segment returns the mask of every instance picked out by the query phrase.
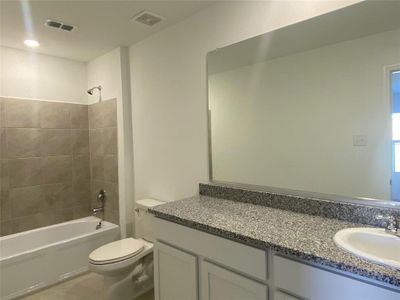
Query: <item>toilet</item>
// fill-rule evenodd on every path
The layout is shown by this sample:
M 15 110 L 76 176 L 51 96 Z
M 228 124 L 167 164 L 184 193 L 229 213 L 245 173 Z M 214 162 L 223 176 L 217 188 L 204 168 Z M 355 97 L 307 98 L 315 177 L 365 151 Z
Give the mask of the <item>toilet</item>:
M 136 238 L 127 238 L 109 243 L 98 248 L 91 252 L 89 256 L 89 268 L 91 271 L 104 276 L 103 298 L 107 300 L 131 300 L 136 298 L 153 288 L 153 254 L 152 256 L 154 238 L 152 228 L 152 220 L 153 216 L 146 211 L 150 208 L 165 203 L 160 201 L 152 199 L 144 199 L 136 202 L 135 207 Z

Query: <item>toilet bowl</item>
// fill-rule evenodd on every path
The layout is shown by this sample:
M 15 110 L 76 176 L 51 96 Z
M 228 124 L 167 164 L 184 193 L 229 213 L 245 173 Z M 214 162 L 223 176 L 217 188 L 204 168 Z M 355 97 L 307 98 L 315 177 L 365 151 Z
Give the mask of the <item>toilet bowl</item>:
M 136 202 L 136 235 L 141 238 L 127 238 L 109 243 L 98 248 L 89 254 L 89 268 L 91 271 L 104 276 L 103 297 L 107 300 L 133 300 L 149 290 L 153 287 L 153 261 L 152 250 L 153 252 L 152 220 L 153 216 L 147 212 L 148 208 L 162 204 L 163 202 L 151 199 L 144 199 Z
M 104 276 L 104 280 L 103 295 L 105 299 L 116 300 L 131 300 L 139 294 L 135 292 L 135 279 L 139 283 L 138 279 L 142 276 L 146 276 L 150 278 L 153 274 L 144 274 L 144 263 L 142 258 L 153 252 L 153 244 L 142 239 L 126 238 L 128 239 L 119 240 L 105 245 L 93 251 L 89 256 L 89 267 L 91 271 Z

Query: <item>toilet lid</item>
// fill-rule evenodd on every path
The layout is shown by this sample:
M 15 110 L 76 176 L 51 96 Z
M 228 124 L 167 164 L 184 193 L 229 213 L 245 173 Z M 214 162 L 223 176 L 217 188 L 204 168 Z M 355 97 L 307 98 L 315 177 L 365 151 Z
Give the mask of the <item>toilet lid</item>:
M 89 259 L 91 262 L 104 264 L 107 263 L 111 263 L 121 261 L 129 258 L 134 256 L 139 253 L 143 250 L 144 246 L 143 240 L 139 240 L 132 238 L 128 238 L 112 242 L 98 248 L 89 254 Z

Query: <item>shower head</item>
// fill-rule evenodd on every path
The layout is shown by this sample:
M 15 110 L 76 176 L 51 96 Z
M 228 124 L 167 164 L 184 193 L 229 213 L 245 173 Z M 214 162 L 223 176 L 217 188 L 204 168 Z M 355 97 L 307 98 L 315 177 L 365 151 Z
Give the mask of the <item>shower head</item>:
M 96 88 L 99 92 L 99 101 L 100 103 L 102 99 L 101 98 L 101 94 L 102 86 L 100 85 L 98 86 L 93 87 L 88 90 L 87 89 L 87 93 L 90 95 L 93 95 L 94 90 L 96 90 Z
M 102 88 L 100 84 L 99 86 L 97 86 L 93 87 L 88 90 L 87 91 L 88 94 L 93 95 L 93 91 L 96 89 L 98 89 L 100 92 Z

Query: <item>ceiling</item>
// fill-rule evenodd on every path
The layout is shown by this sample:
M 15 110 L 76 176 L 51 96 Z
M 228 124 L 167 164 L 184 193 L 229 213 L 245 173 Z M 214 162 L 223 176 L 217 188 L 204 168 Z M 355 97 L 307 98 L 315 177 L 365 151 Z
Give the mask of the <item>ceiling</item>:
M 41 45 L 33 51 L 81 61 L 88 61 L 105 53 L 119 46 L 129 46 L 171 25 L 180 21 L 214 3 L 214 1 L 188 1 L 184 0 L 176 1 L 121 1 L 117 0 L 101 1 L 91 1 L 58 0 L 46 1 L 40 0 L 22 1 L 0 1 L 0 45 L 20 49 L 29 50 L 22 42 L 29 37 L 38 40 Z M 131 17 L 146 9 L 167 19 L 166 21 L 151 27 L 133 22 Z M 46 19 L 52 19 L 76 26 L 78 28 L 72 32 L 66 32 L 44 26 Z
M 395 30 L 400 28 L 400 1 L 365 1 L 314 18 L 272 31 L 256 37 L 248 39 L 233 45 L 218 49 L 208 54 L 208 70 L 209 74 L 213 74 L 261 62 L 329 45 L 391 30 Z

